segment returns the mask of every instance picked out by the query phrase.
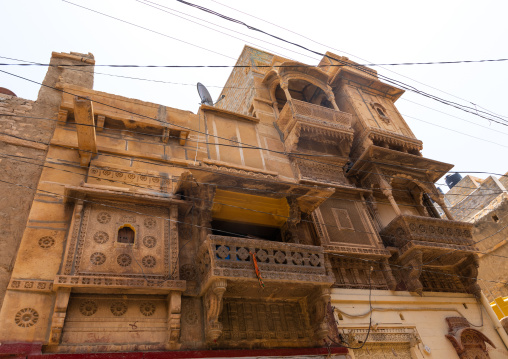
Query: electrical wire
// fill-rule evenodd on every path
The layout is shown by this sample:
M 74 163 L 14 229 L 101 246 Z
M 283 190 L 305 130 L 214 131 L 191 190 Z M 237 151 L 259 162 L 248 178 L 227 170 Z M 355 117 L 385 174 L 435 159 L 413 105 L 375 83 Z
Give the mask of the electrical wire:
M 334 61 L 344 64 L 350 64 L 350 66 L 370 76 L 373 74 L 372 70 L 360 65 L 348 63 L 349 62 L 322 53 L 292 41 L 287 40 L 283 38 L 260 29 L 249 25 L 242 21 L 227 16 L 210 9 L 182 0 L 176 0 L 176 1 L 189 6 L 219 17 L 223 19 L 246 27 L 250 30 L 259 32 L 266 35 L 281 41 L 295 46 L 328 59 Z M 412 92 L 419 94 L 447 105 L 475 115 L 480 117 L 487 118 L 479 114 L 480 112 L 494 117 L 501 121 L 508 122 L 507 120 L 500 116 L 497 116 L 484 111 L 479 111 L 475 108 L 459 104 L 455 102 L 443 99 L 417 89 L 400 81 L 392 79 L 386 76 L 378 74 L 378 77 L 390 83 Z
M 281 26 L 278 24 L 271 22 L 259 17 L 253 15 L 230 6 L 226 5 L 215 0 L 210 0 L 222 6 L 264 22 L 299 36 L 312 42 L 325 47 L 354 57 L 359 59 L 363 61 L 368 61 L 368 60 L 342 50 L 337 49 L 332 46 L 327 45 L 294 31 Z M 450 93 L 429 85 L 394 71 L 387 68 L 381 67 L 387 64 L 381 64 L 379 65 L 370 65 L 373 66 L 378 66 L 386 70 L 425 86 L 446 94 L 458 99 L 462 100 L 466 102 L 482 108 L 488 111 L 489 110 L 479 105 L 475 104 L 469 100 L 456 96 Z M 499 116 L 503 117 L 508 118 L 508 116 L 499 115 L 491 111 L 490 112 Z
M 285 216 L 271 213 L 233 205 L 217 202 L 213 202 L 198 198 L 187 196 L 187 199 L 203 201 L 208 202 L 211 206 L 213 203 L 221 205 L 229 206 L 240 209 L 248 210 L 265 214 L 274 215 L 281 217 L 288 220 L 292 218 Z M 42 167 L 66 172 L 80 175 L 87 176 L 84 174 L 75 172 L 40 164 L 34 163 L 37 165 Z M 110 179 L 106 179 L 99 177 L 93 176 L 89 174 L 87 178 L 94 178 L 111 182 L 120 183 L 124 183 L 121 181 L 117 181 Z M 508 227 L 507 225 L 495 233 L 474 243 L 475 244 L 482 242 L 482 241 L 491 237 L 498 233 L 505 228 Z M 326 226 L 339 229 L 338 225 L 332 225 L 324 223 L 318 221 L 317 224 L 319 225 Z M 488 252 L 476 251 L 476 253 L 489 254 L 493 256 L 508 258 L 507 256 L 496 255 Z M 8 154 L 1 155 L 0 153 L 0 157 L 9 158 L 14 157 L 18 158 L 20 157 L 27 158 L 22 156 L 6 155 Z M 360 231 L 355 229 L 356 232 L 375 235 L 378 233 L 364 231 Z M 138 185 L 133 184 L 129 185 L 133 187 L 138 187 L 144 189 L 152 189 L 148 187 Z M 306 220 L 302 219 L 301 222 L 308 222 L 315 225 L 317 223 L 314 221 Z M 129 172 L 117 171 L 111 170 L 114 172 L 128 173 Z M 441 257 L 451 253 L 446 253 L 439 257 Z M 391 237 L 398 238 L 393 236 L 385 236 L 383 237 Z M 426 265 L 433 261 L 428 262 L 422 265 Z M 83 166 L 73 166 L 75 167 L 79 167 L 83 168 Z M 165 193 L 161 193 L 159 194 L 166 195 Z M 353 201 L 356 202 L 364 202 L 362 201 Z
M 171 220 L 173 219 L 148 214 L 124 208 L 114 206 L 109 204 L 81 198 L 63 195 L 58 193 L 45 190 L 7 181 L 0 179 L 0 182 L 23 188 L 25 188 L 39 192 L 49 194 L 53 197 L 68 198 L 82 201 L 87 203 L 96 204 L 101 206 L 128 212 L 160 219 L 166 221 L 185 224 L 189 225 L 188 223 L 177 220 Z M 476 277 L 471 277 L 454 274 L 422 269 L 422 271 L 436 273 L 447 276 L 450 276 L 467 279 L 479 279 Z M 356 257 L 335 253 L 332 255 L 354 259 L 359 261 L 363 261 L 371 263 L 378 263 L 378 261 L 369 259 Z M 508 285 L 508 283 L 499 281 L 481 279 L 483 281 Z M 213 228 L 195 224 L 192 224 L 192 226 L 211 230 Z M 402 265 L 390 264 L 391 267 L 406 268 Z M 236 237 L 240 236 L 245 237 L 241 234 L 228 232 Z M 385 270 L 376 270 L 380 272 Z M 221 232 L 227 232 L 226 230 Z

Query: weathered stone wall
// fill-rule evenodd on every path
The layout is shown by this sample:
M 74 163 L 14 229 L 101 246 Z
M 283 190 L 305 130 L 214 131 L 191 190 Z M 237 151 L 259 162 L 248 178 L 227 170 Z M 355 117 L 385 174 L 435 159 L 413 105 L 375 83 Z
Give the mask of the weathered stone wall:
M 498 197 L 506 190 L 496 177 L 491 176 L 481 182 L 480 187 L 476 189 L 454 206 L 452 207 L 450 211 L 456 220 L 468 222 L 473 222 L 478 218 L 482 216 L 485 211 L 489 211 L 492 207 L 496 205 Z M 463 181 L 460 181 L 456 186 L 464 186 Z
M 480 278 L 479 283 L 486 296 L 491 301 L 498 297 L 508 296 L 508 287 L 502 283 L 507 283 L 508 263 L 507 259 L 508 255 L 508 196 L 505 194 L 500 205 L 485 214 L 482 218 L 475 222 L 475 230 L 473 234 L 473 240 L 480 243 L 476 244 L 480 251 L 485 252 L 480 254 L 480 264 L 478 278 Z
M 0 94 L 0 181 L 12 182 L 18 186 L 0 182 L 0 192 L 2 196 L 0 203 L 0 258 L 0 308 L 3 301 L 5 291 L 11 275 L 15 257 L 24 228 L 35 190 L 26 187 L 35 187 L 39 178 L 41 167 L 36 164 L 43 162 L 46 148 L 44 144 L 22 140 L 16 137 L 30 138 L 36 141 L 47 140 L 45 122 L 25 117 L 13 117 L 13 115 L 24 116 L 32 116 L 34 102 L 16 97 Z
M 37 101 L 28 100 L 17 97 L 0 94 L 0 182 L 0 192 L 2 196 L 0 203 L 0 267 L 0 308 L 1 308 L 16 256 L 39 180 L 47 151 L 47 144 L 51 138 L 56 124 L 61 96 L 61 92 L 53 88 L 57 82 L 78 83 L 89 88 L 93 87 L 93 66 L 84 70 L 80 66 L 80 71 L 75 71 L 68 67 L 58 67 L 62 65 L 74 65 L 82 62 L 81 59 L 92 59 L 91 55 L 85 55 L 76 53 L 66 54 L 54 54 L 51 59 L 49 68 L 39 93 Z
M 246 46 L 241 57 L 237 60 L 237 65 L 253 66 L 253 68 L 235 68 L 231 73 L 220 96 L 225 95 L 225 98 L 218 103 L 216 107 L 243 114 L 248 115 L 250 105 L 256 92 L 252 71 L 258 71 L 255 66 L 264 65 L 269 65 L 274 55 L 255 49 Z M 266 68 L 260 68 L 260 72 L 266 72 Z

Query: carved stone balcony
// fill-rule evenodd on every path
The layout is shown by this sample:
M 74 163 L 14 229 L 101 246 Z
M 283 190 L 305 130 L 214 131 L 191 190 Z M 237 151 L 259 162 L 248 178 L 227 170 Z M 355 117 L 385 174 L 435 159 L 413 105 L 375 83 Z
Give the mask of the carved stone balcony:
M 244 238 L 209 235 L 200 248 L 198 256 L 201 279 L 201 293 L 204 301 L 206 320 L 205 330 L 206 338 L 209 343 L 214 343 L 218 340 L 227 340 L 233 339 L 230 322 L 235 318 L 229 318 L 231 310 L 227 310 L 223 313 L 223 300 L 228 308 L 235 303 L 245 303 L 249 300 L 255 300 L 256 308 L 267 303 L 271 306 L 287 303 L 295 303 L 299 300 L 304 300 L 308 308 L 313 314 L 309 319 L 310 327 L 301 327 L 302 335 L 298 340 L 282 341 L 278 339 L 271 342 L 270 346 L 289 346 L 311 345 L 310 330 L 314 331 L 315 343 L 321 343 L 328 332 L 328 326 L 326 321 L 325 308 L 330 299 L 329 288 L 335 279 L 327 274 L 324 252 L 321 247 Z M 263 283 L 259 281 L 263 288 L 258 285 L 254 255 Z M 297 317 L 304 317 L 308 315 L 300 311 Z M 245 322 L 251 322 L 251 318 L 245 316 Z M 227 330 L 222 338 L 223 329 Z M 240 329 L 234 329 L 235 334 Z
M 293 99 L 286 103 L 279 115 L 277 123 L 280 129 L 284 134 L 285 143 L 287 151 L 310 152 L 324 152 L 326 147 L 335 149 L 337 155 L 346 157 L 349 153 L 353 137 L 353 131 L 351 128 L 352 114 Z
M 469 223 L 441 219 L 437 218 L 402 215 L 392 220 L 380 233 L 385 245 L 399 249 L 391 258 L 391 263 L 397 266 L 401 275 L 400 279 L 408 290 L 422 294 L 423 287 L 419 277 L 425 269 L 425 276 L 436 276 L 440 271 L 445 270 L 450 272 L 445 277 L 450 281 L 458 276 L 465 291 L 478 295 L 480 288 L 476 285 L 478 261 L 471 232 L 473 225 Z M 458 289 L 454 291 L 462 291 Z
M 385 227 L 381 233 L 385 245 L 396 247 L 403 253 L 412 248 L 419 247 L 431 249 L 433 251 L 443 249 L 447 251 L 453 250 L 462 254 L 478 251 L 473 246 L 472 233 L 471 235 L 472 224 L 463 222 L 446 220 L 437 218 L 405 215 L 397 216 L 389 225 Z
M 329 285 L 333 284 L 333 278 L 329 277 L 326 273 L 324 252 L 321 247 L 305 245 L 225 236 L 209 235 L 200 250 L 200 270 L 202 277 L 202 290 L 206 289 L 209 282 L 218 279 L 227 279 L 231 281 L 252 282 L 257 282 L 253 254 L 255 254 L 259 270 L 263 280 L 267 285 L 271 282 L 295 283 L 317 285 Z

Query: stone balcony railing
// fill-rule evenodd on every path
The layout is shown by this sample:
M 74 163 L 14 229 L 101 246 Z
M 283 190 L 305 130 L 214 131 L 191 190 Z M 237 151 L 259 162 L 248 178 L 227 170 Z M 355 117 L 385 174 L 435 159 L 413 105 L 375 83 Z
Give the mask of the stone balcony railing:
M 295 125 L 297 118 L 311 125 L 328 127 L 334 129 L 350 129 L 352 118 L 351 114 L 324 107 L 306 102 L 292 99 L 286 103 L 279 115 L 278 124 L 279 128 L 287 135 Z
M 471 232 L 473 225 L 469 223 L 436 218 L 407 215 L 401 215 L 392 220 L 380 233 L 385 245 L 395 247 L 404 252 L 412 248 L 419 247 L 427 247 L 436 250 L 440 249 L 449 250 L 451 249 L 456 252 L 476 252 Z
M 200 268 L 203 286 L 212 278 L 220 278 L 243 281 L 248 280 L 257 280 L 252 255 L 255 255 L 262 278 L 264 282 L 274 281 L 278 282 L 320 284 L 331 284 L 334 280 L 326 274 L 325 257 L 321 247 L 297 244 L 276 242 L 265 240 L 249 239 L 245 238 L 210 235 L 200 248 Z

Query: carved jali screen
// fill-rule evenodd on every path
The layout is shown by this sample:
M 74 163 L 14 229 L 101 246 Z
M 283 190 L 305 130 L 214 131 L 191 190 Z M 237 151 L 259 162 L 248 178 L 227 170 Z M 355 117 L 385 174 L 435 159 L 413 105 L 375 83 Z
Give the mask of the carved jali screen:
M 223 311 L 219 320 L 223 325 L 223 331 L 221 337 L 217 341 L 228 346 L 243 346 L 247 340 L 250 344 L 255 343 L 261 344 L 265 347 L 298 346 L 305 346 L 311 344 L 310 338 L 312 334 L 305 313 L 298 302 L 271 302 L 251 300 L 231 299 L 224 299 Z

